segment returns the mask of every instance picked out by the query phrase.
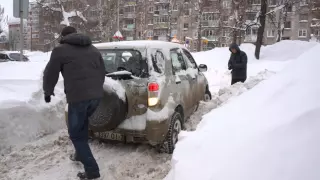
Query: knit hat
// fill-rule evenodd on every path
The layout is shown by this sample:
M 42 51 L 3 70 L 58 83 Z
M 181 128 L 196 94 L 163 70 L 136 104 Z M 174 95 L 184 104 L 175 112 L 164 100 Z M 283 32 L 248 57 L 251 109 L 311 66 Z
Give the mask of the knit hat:
M 77 31 L 74 27 L 68 26 L 66 27 L 64 27 L 61 32 L 61 36 L 63 37 L 73 33 L 77 33 Z

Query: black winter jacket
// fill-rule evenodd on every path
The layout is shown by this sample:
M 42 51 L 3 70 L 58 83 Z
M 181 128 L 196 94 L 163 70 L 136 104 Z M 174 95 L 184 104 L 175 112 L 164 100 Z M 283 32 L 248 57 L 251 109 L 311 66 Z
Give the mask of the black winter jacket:
M 231 54 L 228 64 L 229 71 L 230 70 L 232 70 L 232 79 L 235 79 L 246 80 L 247 76 L 247 56 L 245 52 L 241 51 L 238 45 L 236 44 L 232 44 L 229 49 L 231 51 L 231 49 L 234 48 L 238 51 L 235 53 L 230 52 L 232 53 Z
M 83 35 L 74 33 L 61 38 L 60 45 L 53 50 L 49 61 L 45 69 L 43 79 L 43 88 L 45 95 L 53 95 L 54 89 L 57 83 L 60 71 L 64 79 L 64 85 L 67 101 L 69 103 L 78 102 L 86 100 L 94 99 L 103 97 L 103 85 L 105 78 L 105 69 L 103 60 L 101 55 L 97 48 L 93 46 L 90 37 Z

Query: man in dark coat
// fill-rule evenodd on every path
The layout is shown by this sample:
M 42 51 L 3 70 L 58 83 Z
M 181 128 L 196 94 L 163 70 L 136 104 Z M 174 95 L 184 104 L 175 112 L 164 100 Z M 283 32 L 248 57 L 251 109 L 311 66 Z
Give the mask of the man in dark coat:
M 231 52 L 231 56 L 228 63 L 228 69 L 231 70 L 232 76 L 231 85 L 232 85 L 238 82 L 245 82 L 247 78 L 247 56 L 245 52 L 241 51 L 238 45 L 236 44 L 231 44 L 229 49 Z
M 78 177 L 83 180 L 88 179 L 94 179 L 100 177 L 99 168 L 88 144 L 88 119 L 95 111 L 103 95 L 103 85 L 105 78 L 105 69 L 102 57 L 98 49 L 93 46 L 91 39 L 87 36 L 80 34 L 78 34 L 75 28 L 69 26 L 62 29 L 61 36 L 60 45 L 55 48 L 52 52 L 51 57 L 45 69 L 43 79 L 43 86 L 45 101 L 49 104 L 52 94 L 54 97 L 54 89 L 59 78 L 60 71 L 64 79 L 64 85 L 68 107 L 68 130 L 70 138 L 75 148 L 75 155 L 73 160 L 80 161 L 84 166 L 85 172 L 79 172 Z

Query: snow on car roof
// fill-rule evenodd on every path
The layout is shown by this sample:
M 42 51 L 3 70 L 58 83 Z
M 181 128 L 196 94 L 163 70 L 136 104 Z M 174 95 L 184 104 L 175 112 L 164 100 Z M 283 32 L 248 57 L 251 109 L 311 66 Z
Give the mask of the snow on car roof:
M 93 45 L 99 49 L 104 49 L 117 48 L 121 47 L 122 48 L 171 48 L 185 47 L 181 45 L 180 44 L 162 41 L 152 40 L 140 40 L 138 41 L 123 41 L 115 42 L 101 43 L 95 44 Z

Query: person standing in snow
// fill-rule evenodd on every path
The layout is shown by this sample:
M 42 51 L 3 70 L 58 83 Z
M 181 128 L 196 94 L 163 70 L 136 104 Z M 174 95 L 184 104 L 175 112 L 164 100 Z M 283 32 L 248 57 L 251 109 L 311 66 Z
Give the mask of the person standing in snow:
M 83 180 L 99 178 L 100 176 L 99 168 L 88 144 L 88 119 L 94 112 L 98 106 L 103 96 L 103 85 L 105 78 L 105 66 L 101 55 L 97 48 L 94 47 L 90 38 L 82 34 L 77 33 L 75 28 L 69 26 L 62 29 L 61 36 L 60 45 L 53 49 L 50 59 L 44 71 L 43 81 L 44 99 L 48 104 L 51 100 L 51 96 L 54 95 L 54 89 L 58 81 L 60 71 L 64 79 L 64 84 L 67 102 L 68 104 L 68 132 L 75 149 L 75 154 L 70 156 L 70 160 L 79 161 L 84 165 L 85 172 L 79 172 L 78 177 Z
M 231 51 L 231 55 L 228 64 L 228 69 L 231 70 L 232 77 L 231 84 L 232 85 L 238 82 L 245 82 L 247 78 L 247 56 L 245 52 L 240 50 L 239 46 L 238 45 L 234 43 L 235 44 L 231 44 L 229 50 Z

